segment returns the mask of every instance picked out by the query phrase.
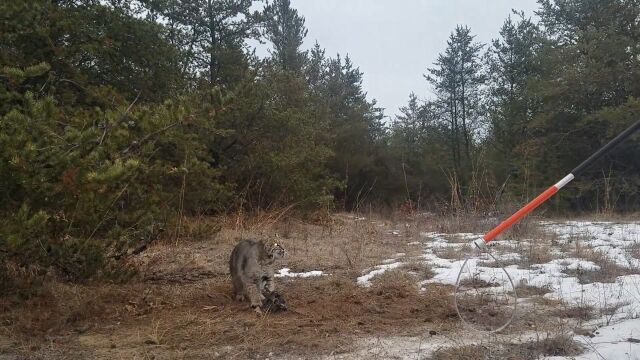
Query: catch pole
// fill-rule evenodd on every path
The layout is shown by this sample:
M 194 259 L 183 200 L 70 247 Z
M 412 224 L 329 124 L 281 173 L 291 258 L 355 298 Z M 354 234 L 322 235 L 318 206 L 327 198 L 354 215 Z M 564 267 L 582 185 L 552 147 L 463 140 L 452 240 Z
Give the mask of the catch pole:
M 495 239 L 497 236 L 517 222 L 540 205 L 550 198 L 582 172 L 589 166 L 640 128 L 640 120 L 638 120 L 584 161 L 563 178 L 540 194 L 523 207 L 497 226 L 488 232 L 480 239 L 472 242 L 479 248 L 484 249 L 488 243 Z

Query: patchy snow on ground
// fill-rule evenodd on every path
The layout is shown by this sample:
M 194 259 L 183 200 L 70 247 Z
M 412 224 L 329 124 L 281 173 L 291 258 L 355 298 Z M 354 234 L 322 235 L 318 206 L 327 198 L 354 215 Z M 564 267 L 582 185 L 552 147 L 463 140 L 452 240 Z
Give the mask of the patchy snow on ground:
M 302 272 L 298 273 L 290 271 L 290 268 L 282 268 L 273 276 L 278 277 L 299 277 L 304 278 L 309 277 L 313 277 L 327 275 L 322 271 L 317 270 L 306 272 Z
M 595 337 L 583 336 L 577 336 L 576 339 L 584 345 L 587 350 L 584 354 L 570 359 L 594 360 L 609 359 L 632 359 L 630 360 L 640 359 L 640 319 L 630 319 L 608 326 L 600 328 L 594 333 Z M 561 357 L 554 357 L 548 359 L 568 359 Z
M 388 270 L 397 268 L 403 264 L 402 262 L 395 262 L 376 266 L 375 269 L 370 271 L 364 275 L 357 278 L 357 284 L 364 286 L 371 286 L 370 280 L 376 276 L 382 274 Z
M 565 222 L 545 222 L 541 223 L 545 228 L 554 233 L 559 237 L 561 243 L 571 243 L 580 242 L 605 253 L 620 265 L 630 267 L 640 267 L 640 260 L 632 257 L 629 252 L 628 248 L 640 242 L 640 223 L 624 223 L 602 222 L 574 221 L 569 221 Z
M 490 250 L 499 262 L 507 264 L 503 269 L 496 267 L 494 259 L 469 244 L 474 240 L 480 238 L 482 234 L 464 233 L 448 234 L 432 232 L 422 233 L 423 260 L 431 266 L 435 275 L 424 283 L 455 284 L 466 257 L 470 277 L 486 281 L 493 291 L 509 291 L 513 289 L 507 274 L 512 278 L 513 283 L 547 288 L 551 291 L 544 297 L 561 300 L 570 306 L 593 308 L 596 317 L 583 325 L 596 329 L 592 337 L 575 335 L 575 339 L 584 344 L 586 351 L 576 359 L 640 359 L 640 278 L 640 262 L 638 258 L 640 238 L 640 223 L 624 223 L 577 221 L 547 221 L 538 223 L 547 234 L 546 243 L 549 254 L 541 263 L 524 266 L 519 262 L 526 254 L 526 249 L 535 249 L 537 239 L 518 240 L 503 240 L 491 242 Z M 619 276 L 614 273 L 608 283 L 588 279 L 581 282 L 577 275 L 613 270 L 601 267 L 602 262 L 597 259 L 580 258 L 580 253 L 574 249 L 587 249 L 623 270 Z M 398 259 L 389 259 L 357 279 L 359 285 L 368 286 L 373 277 L 403 265 Z M 445 250 L 450 258 L 460 253 L 458 260 L 439 257 Z M 636 248 L 635 258 L 632 253 L 632 248 Z M 552 359 L 566 359 L 561 356 Z

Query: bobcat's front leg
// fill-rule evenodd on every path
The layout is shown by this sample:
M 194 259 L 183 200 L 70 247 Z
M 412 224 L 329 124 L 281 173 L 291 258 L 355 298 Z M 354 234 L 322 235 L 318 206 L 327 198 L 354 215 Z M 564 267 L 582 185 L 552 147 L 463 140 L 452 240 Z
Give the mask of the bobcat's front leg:
M 249 283 L 246 287 L 246 291 L 252 308 L 259 312 L 260 308 L 262 304 L 263 297 L 260 291 L 260 276 L 252 276 Z
M 265 279 L 265 287 L 268 292 L 273 293 L 275 290 L 275 284 L 274 280 L 273 275 L 269 275 L 264 277 Z

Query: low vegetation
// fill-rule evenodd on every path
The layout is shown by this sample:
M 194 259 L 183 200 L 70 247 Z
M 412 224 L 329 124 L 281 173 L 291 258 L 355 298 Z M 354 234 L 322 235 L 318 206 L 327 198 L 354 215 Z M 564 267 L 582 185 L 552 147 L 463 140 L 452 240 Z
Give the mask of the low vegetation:
M 254 353 L 329 354 L 347 351 L 357 337 L 423 333 L 428 327 L 447 332 L 459 326 L 451 306 L 451 286 L 429 284 L 436 271 L 421 260 L 423 232 L 479 233 L 491 227 L 639 117 L 640 99 L 640 7 L 633 1 L 540 0 L 535 20 L 515 11 L 501 26 L 499 36 L 488 44 L 479 43 L 469 26 L 453 28 L 442 54 L 419 74 L 433 90 L 429 99 L 412 93 L 397 115 L 380 107 L 363 86 L 364 75 L 351 58 L 317 44 L 307 48 L 305 18 L 288 0 L 0 1 L 0 292 L 0 351 L 24 357 L 63 358 L 70 352 L 79 358 L 246 357 Z M 277 236 L 288 250 L 287 266 L 297 271 L 321 270 L 327 275 L 313 279 L 283 279 L 282 286 L 292 311 L 258 318 L 230 299 L 226 259 L 237 237 Z M 591 168 L 542 209 L 540 215 L 593 211 L 606 215 L 639 209 L 640 141 L 626 141 L 613 152 L 607 170 Z M 534 220 L 520 223 L 504 235 L 523 241 L 510 249 L 520 256 L 504 263 L 524 269 L 553 260 L 558 239 L 543 233 Z M 577 352 L 569 337 L 551 336 L 547 340 L 488 349 L 480 345 L 438 351 L 433 358 L 506 355 L 525 358 Z M 615 281 L 618 276 L 640 273 L 578 243 L 559 246 L 599 266 L 600 270 L 565 270 L 584 284 Z M 356 278 L 384 261 L 402 258 L 403 266 L 374 278 L 370 287 L 356 287 Z M 466 247 L 445 246 L 434 251 L 442 259 L 464 259 Z M 546 289 L 524 286 L 521 294 L 540 300 Z M 260 59 L 249 43 L 266 43 L 270 54 Z M 594 310 L 612 318 L 617 305 Z M 466 242 L 464 234 L 446 239 L 457 246 Z M 575 309 L 565 319 L 587 318 Z M 637 243 L 630 253 L 640 259 Z
M 351 241 L 352 237 L 370 234 L 370 227 L 352 219 L 336 217 L 330 236 L 323 226 L 306 223 L 273 224 L 270 231 L 288 231 L 292 237 L 280 239 L 287 250 L 286 266 L 296 271 L 323 270 L 327 275 L 314 278 L 277 278 L 277 286 L 286 299 L 290 311 L 260 317 L 249 310 L 249 304 L 233 301 L 226 267 L 227 257 L 238 236 L 259 236 L 248 228 L 236 230 L 229 228 L 215 229 L 207 239 L 181 239 L 177 245 L 170 236 L 159 240 L 147 251 L 131 259 L 141 271 L 126 284 L 106 284 L 98 281 L 76 286 L 53 278 L 33 276 L 41 285 L 28 287 L 32 292 L 2 297 L 2 338 L 11 342 L 11 352 L 51 358 L 70 352 L 77 358 L 152 357 L 178 357 L 184 354 L 198 358 L 246 357 L 250 354 L 327 354 L 351 351 L 357 339 L 362 336 L 415 335 L 434 329 L 446 332 L 458 328 L 452 298 L 452 286 L 433 284 L 418 288 L 418 280 L 428 276 L 429 266 L 416 263 L 376 276 L 369 287 L 358 286 L 352 276 L 402 249 L 409 256 L 417 255 L 409 245 L 399 247 L 395 236 L 388 234 L 389 227 L 383 227 L 366 246 L 363 257 L 354 274 L 353 264 L 340 255 L 340 246 L 348 252 L 359 247 Z M 297 239 L 305 236 L 309 239 L 307 245 Z M 270 228 L 264 222 L 260 229 Z
M 501 343 L 499 342 L 482 345 L 470 345 L 459 347 L 452 347 L 436 351 L 428 360 L 473 360 L 508 359 L 534 360 L 545 356 L 572 356 L 580 354 L 583 347 L 569 336 L 551 336 L 536 340 L 520 343 Z
M 596 269 L 588 268 L 584 269 L 580 268 L 574 269 L 566 269 L 562 271 L 569 276 L 575 276 L 581 284 L 586 284 L 596 282 L 611 283 L 615 282 L 618 276 L 634 274 L 640 274 L 640 268 L 620 265 L 616 260 L 599 250 L 590 248 L 590 249 L 583 249 L 580 254 L 580 257 L 595 264 L 598 268 Z

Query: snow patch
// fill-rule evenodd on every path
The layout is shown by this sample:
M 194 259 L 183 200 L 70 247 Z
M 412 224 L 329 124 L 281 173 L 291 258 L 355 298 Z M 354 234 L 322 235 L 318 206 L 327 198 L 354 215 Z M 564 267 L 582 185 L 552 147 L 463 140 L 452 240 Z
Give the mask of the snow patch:
M 640 358 L 640 319 L 629 319 L 616 324 L 600 328 L 595 331 L 593 338 L 586 336 L 576 336 L 576 340 L 582 343 L 588 351 L 583 354 L 578 356 L 566 357 L 554 357 L 546 359 L 566 359 L 587 360 L 616 359 L 636 359 Z
M 310 277 L 322 276 L 327 275 L 322 271 L 317 270 L 306 272 L 302 272 L 298 273 L 290 271 L 290 268 L 282 268 L 273 276 L 278 277 L 299 277 L 303 278 Z
M 371 284 L 370 280 L 374 277 L 383 273 L 389 270 L 397 268 L 403 264 L 400 262 L 394 262 L 394 263 L 379 265 L 374 268 L 377 268 L 364 275 L 357 278 L 357 284 L 364 286 L 370 286 Z

